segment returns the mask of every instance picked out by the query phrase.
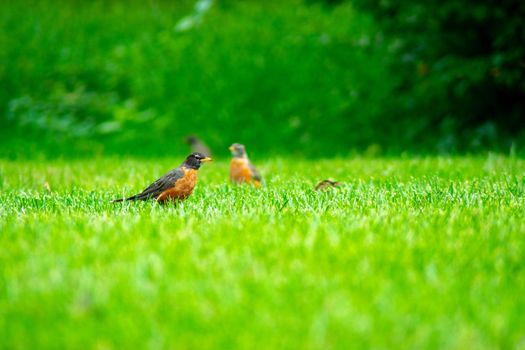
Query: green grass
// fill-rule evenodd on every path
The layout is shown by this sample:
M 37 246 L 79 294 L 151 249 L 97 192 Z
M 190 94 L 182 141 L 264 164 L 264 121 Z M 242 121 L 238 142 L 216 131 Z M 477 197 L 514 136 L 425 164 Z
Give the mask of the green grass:
M 149 160 L 106 158 L 90 161 L 22 162 L 0 161 L 0 347 L 13 349 L 50 348 L 313 348 L 476 348 L 521 348 L 525 347 L 525 222 L 524 217 L 525 161 L 492 155 L 474 158 L 369 159 L 358 158 L 315 161 L 280 159 L 257 162 L 267 182 L 260 191 L 247 186 L 234 187 L 227 183 L 227 162 L 220 161 L 203 167 L 194 195 L 177 207 L 143 203 L 112 205 L 109 199 L 136 192 L 180 161 L 171 159 Z M 320 193 L 311 191 L 316 181 L 328 177 L 346 182 L 343 187 Z

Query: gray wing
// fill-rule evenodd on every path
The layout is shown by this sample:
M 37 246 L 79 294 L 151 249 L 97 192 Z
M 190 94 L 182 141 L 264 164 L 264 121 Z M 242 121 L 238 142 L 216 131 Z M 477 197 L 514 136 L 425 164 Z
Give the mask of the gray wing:
M 262 178 L 260 174 L 257 170 L 252 164 L 251 162 L 248 162 L 248 165 L 252 173 L 253 178 L 257 181 L 262 182 Z
M 160 194 L 171 187 L 173 187 L 176 181 L 183 177 L 184 173 L 182 169 L 178 168 L 172 170 L 168 173 L 154 182 L 145 189 L 140 193 L 136 195 L 129 198 L 129 200 L 135 199 L 139 200 L 158 197 Z

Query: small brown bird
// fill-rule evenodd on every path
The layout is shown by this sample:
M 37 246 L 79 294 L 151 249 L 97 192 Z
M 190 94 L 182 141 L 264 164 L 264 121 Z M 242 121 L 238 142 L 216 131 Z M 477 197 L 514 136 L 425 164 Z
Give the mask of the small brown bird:
M 340 182 L 335 181 L 327 179 L 325 179 L 317 184 L 315 188 L 315 192 L 316 191 L 322 190 L 328 187 L 338 187 L 342 185 L 342 183 Z
M 180 166 L 172 170 L 149 186 L 140 193 L 124 199 L 117 199 L 111 202 L 115 202 L 155 199 L 158 202 L 163 203 L 169 201 L 175 202 L 186 199 L 192 193 L 197 181 L 197 172 L 203 162 L 211 161 L 211 158 L 207 157 L 203 154 L 195 152 L 188 156 Z
M 262 177 L 248 159 L 244 145 L 235 143 L 228 148 L 232 153 L 232 159 L 230 165 L 230 178 L 232 182 L 237 183 L 253 183 L 255 187 L 259 187 L 262 181 Z
M 208 146 L 201 140 L 196 136 L 194 135 L 188 135 L 186 139 L 186 143 L 191 146 L 191 151 L 194 152 L 201 153 L 208 157 L 211 157 L 211 152 Z

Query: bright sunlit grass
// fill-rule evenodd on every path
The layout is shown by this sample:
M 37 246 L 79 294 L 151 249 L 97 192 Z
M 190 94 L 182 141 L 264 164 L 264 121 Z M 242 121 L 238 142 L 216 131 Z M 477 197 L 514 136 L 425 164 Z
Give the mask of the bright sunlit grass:
M 519 159 L 490 156 L 471 158 L 373 159 L 344 159 L 313 161 L 282 159 L 255 162 L 267 184 L 259 190 L 247 186 L 233 187 L 227 181 L 227 161 L 203 165 L 194 195 L 178 206 L 161 206 L 150 202 L 111 204 L 110 199 L 135 194 L 181 161 L 104 158 L 92 161 L 26 162 L 0 161 L 0 335 L 2 347 L 11 348 L 359 348 L 513 348 L 525 345 L 525 222 L 524 218 L 525 162 Z M 345 182 L 342 187 L 318 193 L 312 190 L 317 181 L 330 178 Z

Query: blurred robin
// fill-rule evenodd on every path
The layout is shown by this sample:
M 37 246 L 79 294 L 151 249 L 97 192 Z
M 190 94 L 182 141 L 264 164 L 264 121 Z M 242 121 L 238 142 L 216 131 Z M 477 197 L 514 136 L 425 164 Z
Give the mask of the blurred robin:
M 248 159 L 244 145 L 235 143 L 228 147 L 232 154 L 232 159 L 230 165 L 230 177 L 232 182 L 237 183 L 253 183 L 257 187 L 261 185 L 262 178 L 258 172 Z
M 191 146 L 191 151 L 204 154 L 206 156 L 211 157 L 211 152 L 208 146 L 201 140 L 196 136 L 194 135 L 189 135 L 186 139 L 186 143 Z
M 327 179 L 325 179 L 317 184 L 315 188 L 315 191 L 323 190 L 323 189 L 331 187 L 338 187 L 342 185 L 342 183 L 340 182 L 335 181 Z
M 116 202 L 142 200 L 154 199 L 158 202 L 163 203 L 169 201 L 175 202 L 186 199 L 192 193 L 197 181 L 197 173 L 202 163 L 212 160 L 201 153 L 195 152 L 188 156 L 180 166 L 172 170 L 149 186 L 139 194 L 123 199 L 116 199 L 111 202 Z

